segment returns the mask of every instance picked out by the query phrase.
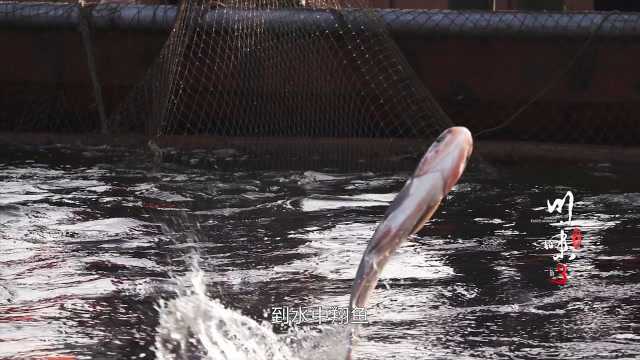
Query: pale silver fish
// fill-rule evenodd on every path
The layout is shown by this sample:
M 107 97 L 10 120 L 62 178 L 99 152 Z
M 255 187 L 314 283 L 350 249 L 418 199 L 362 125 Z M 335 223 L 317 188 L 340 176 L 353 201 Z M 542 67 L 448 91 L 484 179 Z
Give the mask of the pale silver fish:
M 364 253 L 360 263 L 354 281 L 350 301 L 351 308 L 357 307 L 361 308 L 365 307 L 370 296 L 378 281 L 379 276 L 390 257 L 394 252 L 408 237 L 421 229 L 434 213 L 442 200 L 457 182 L 464 171 L 467 162 L 472 152 L 473 144 L 471 133 L 464 127 L 453 127 L 444 131 L 430 147 L 420 162 L 417 168 L 390 206 L 380 224 L 377 228 Z

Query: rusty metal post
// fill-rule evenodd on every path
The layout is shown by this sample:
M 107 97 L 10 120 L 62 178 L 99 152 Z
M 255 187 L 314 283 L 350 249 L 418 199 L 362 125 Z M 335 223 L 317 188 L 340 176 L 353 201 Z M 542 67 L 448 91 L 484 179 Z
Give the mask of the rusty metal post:
M 93 44 L 90 24 L 91 22 L 90 18 L 93 6 L 81 0 L 79 3 L 79 18 L 78 29 L 81 34 L 87 59 L 87 64 L 93 87 L 95 99 L 100 121 L 101 134 L 108 134 L 110 129 L 109 128 L 108 119 L 106 115 L 105 107 L 102 92 L 102 87 L 98 77 Z

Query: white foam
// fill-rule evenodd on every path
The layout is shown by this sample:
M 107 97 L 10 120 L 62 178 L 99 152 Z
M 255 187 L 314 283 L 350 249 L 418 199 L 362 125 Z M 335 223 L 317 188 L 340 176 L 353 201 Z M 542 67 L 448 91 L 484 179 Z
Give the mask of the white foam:
M 178 281 L 177 298 L 166 301 L 160 301 L 158 306 L 159 318 L 154 347 L 155 355 L 158 360 L 205 359 L 228 360 L 324 360 L 345 358 L 348 344 L 346 340 L 347 328 L 336 328 L 326 327 L 321 330 L 294 330 L 288 335 L 279 335 L 273 332 L 271 324 L 267 322 L 259 323 L 251 318 L 221 304 L 219 300 L 208 297 L 206 293 L 205 274 L 197 267 L 197 256 L 192 271 L 185 277 L 186 281 Z

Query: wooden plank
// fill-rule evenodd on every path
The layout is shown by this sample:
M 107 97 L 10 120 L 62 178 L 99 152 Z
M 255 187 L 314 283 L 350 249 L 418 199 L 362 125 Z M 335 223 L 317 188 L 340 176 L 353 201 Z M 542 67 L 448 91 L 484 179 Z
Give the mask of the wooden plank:
M 374 8 L 390 8 L 391 6 L 391 1 L 393 0 L 366 0 L 364 5 L 367 7 Z
M 589 11 L 594 9 L 594 1 L 592 0 L 565 0 L 565 6 L 566 10 L 573 11 Z
M 493 10 L 497 11 L 514 10 L 515 6 L 515 4 L 513 0 L 494 0 L 494 3 Z
M 412 9 L 448 9 L 448 0 L 432 0 L 428 1 L 420 0 L 393 0 L 391 5 L 395 8 Z
M 449 8 L 453 10 L 493 10 L 493 0 L 449 0 Z
M 515 0 L 517 9 L 521 10 L 544 11 L 562 11 L 564 7 L 564 0 Z

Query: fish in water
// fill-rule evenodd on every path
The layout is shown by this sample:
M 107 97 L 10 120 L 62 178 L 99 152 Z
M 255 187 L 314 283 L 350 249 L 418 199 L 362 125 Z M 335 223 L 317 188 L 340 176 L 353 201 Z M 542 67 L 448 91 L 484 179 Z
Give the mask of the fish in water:
M 419 231 L 432 216 L 442 200 L 457 182 L 461 176 L 472 152 L 473 144 L 471 133 L 464 127 L 453 127 L 444 131 L 429 148 L 413 174 L 393 201 L 369 242 L 359 265 L 352 289 L 350 300 L 350 308 L 365 308 L 369 298 L 378 281 L 379 276 L 390 257 L 401 244 L 411 235 Z M 347 360 L 351 358 L 350 351 Z

